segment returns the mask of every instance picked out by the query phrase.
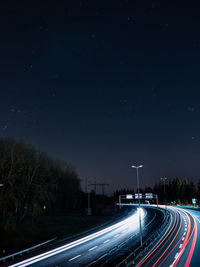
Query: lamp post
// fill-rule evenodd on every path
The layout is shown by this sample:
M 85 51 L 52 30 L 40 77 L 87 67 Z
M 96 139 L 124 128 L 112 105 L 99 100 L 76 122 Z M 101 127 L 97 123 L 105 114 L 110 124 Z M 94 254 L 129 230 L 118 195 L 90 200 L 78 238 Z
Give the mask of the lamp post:
M 138 193 L 139 205 L 139 220 L 140 234 L 140 240 L 141 248 L 143 244 L 142 241 L 142 236 L 141 221 L 141 217 L 140 202 L 139 187 L 139 173 L 138 169 L 143 167 L 143 165 L 136 166 L 132 165 L 131 167 L 136 169 L 137 173 L 137 185 L 138 191 L 137 189 Z
M 167 178 L 165 177 L 161 177 L 163 178 L 159 178 L 162 180 L 164 188 L 164 197 L 165 207 L 166 205 L 166 190 L 165 186 Z

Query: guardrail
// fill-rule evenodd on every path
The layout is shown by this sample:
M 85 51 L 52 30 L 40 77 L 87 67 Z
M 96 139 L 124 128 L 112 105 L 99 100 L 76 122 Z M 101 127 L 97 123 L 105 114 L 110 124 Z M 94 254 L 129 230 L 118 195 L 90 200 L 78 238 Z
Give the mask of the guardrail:
M 38 244 L 34 246 L 23 250 L 12 254 L 4 257 L 1 257 L 0 259 L 1 263 L 2 261 L 5 262 L 6 260 L 12 258 L 13 260 L 15 256 L 20 256 L 18 255 L 22 256 L 24 252 L 25 253 L 28 253 L 33 250 L 40 247 L 45 245 L 55 240 L 57 237 L 54 238 L 49 240 L 48 240 L 42 243 Z
M 195 207 L 191 206 L 175 205 L 171 205 L 173 208 L 173 206 L 182 208 L 186 209 L 197 210 L 195 211 L 200 211 L 200 207 L 198 206 Z
M 170 216 L 168 212 L 165 216 L 167 216 L 167 220 L 165 219 L 164 218 L 165 223 L 163 224 L 161 228 L 160 228 L 153 234 L 148 238 L 147 238 L 143 244 L 143 248 L 142 249 L 139 247 L 136 249 L 118 264 L 117 263 L 116 267 L 124 266 L 128 266 L 132 265 L 133 266 L 138 259 L 138 258 L 142 257 L 144 253 L 146 253 L 147 250 L 149 250 L 149 246 L 147 245 L 155 245 L 155 244 L 160 237 L 164 230 L 166 229 L 171 215 Z
M 137 235 L 133 234 L 123 242 L 118 245 L 114 247 L 102 256 L 94 261 L 87 265 L 86 266 L 86 267 L 97 266 L 97 264 L 100 266 L 104 265 L 102 264 L 108 265 L 110 256 L 114 254 L 118 251 L 124 247 L 129 243 L 131 239 L 135 238 L 136 236 Z M 168 223 L 168 220 L 166 217 L 168 213 L 167 211 L 167 213 L 164 211 L 160 209 L 164 214 L 164 219 L 165 223 L 156 233 L 152 234 L 148 239 L 147 238 L 143 244 L 143 249 L 147 243 L 153 243 L 153 241 L 158 234 L 158 231 L 161 233 L 159 234 L 163 233 L 164 225 L 165 227 Z M 128 266 L 127 264 L 134 256 L 134 258 L 139 254 L 141 253 L 141 249 L 139 246 L 138 248 L 126 257 L 121 263 L 115 266 Z M 101 261 L 103 260 L 103 262 L 101 265 Z M 105 260 L 106 256 L 108 258 Z M 152 208 L 156 208 L 158 207 L 154 207 Z

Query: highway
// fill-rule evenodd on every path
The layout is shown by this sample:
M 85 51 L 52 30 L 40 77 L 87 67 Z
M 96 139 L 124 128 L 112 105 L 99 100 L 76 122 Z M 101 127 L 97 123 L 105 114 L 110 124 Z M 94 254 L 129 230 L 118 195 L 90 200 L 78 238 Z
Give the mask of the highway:
M 139 244 L 139 224 L 138 217 L 139 207 L 127 218 L 122 220 L 121 221 L 110 226 L 74 241 L 50 250 L 31 257 L 22 261 L 15 263 L 9 266 L 15 267 L 20 266 L 20 267 L 29 266 L 55 266 L 59 267 L 64 266 L 98 266 L 100 261 L 102 261 L 105 257 L 105 260 L 110 257 L 114 259 L 119 256 L 123 249 L 123 243 L 127 241 L 126 246 L 137 247 Z M 157 219 L 163 217 L 163 212 L 154 209 L 141 208 L 142 229 L 143 237 L 148 236 L 150 229 L 152 230 L 155 226 L 156 222 L 160 220 Z
M 173 216 L 173 222 L 171 226 L 160 239 L 157 243 L 143 258 L 137 265 L 138 267 L 141 266 L 149 267 L 168 266 L 172 267 L 177 266 L 200 266 L 200 253 L 199 255 L 200 244 L 197 240 L 197 238 L 199 242 L 200 235 L 198 234 L 200 223 L 199 217 L 199 212 L 187 209 L 176 207 L 167 206 L 167 208 Z M 196 225 L 198 221 L 198 226 Z
M 192 214 L 196 221 L 197 227 L 197 235 L 196 244 L 194 250 L 193 256 L 191 262 L 191 266 L 200 266 L 200 211 L 190 210 L 191 215 Z
M 55 266 L 59 267 L 64 266 L 115 266 L 132 251 L 134 251 L 139 245 L 139 226 L 138 215 L 139 209 L 137 208 L 128 218 L 124 219 L 117 223 L 74 241 L 41 253 L 9 266 L 15 267 L 20 266 L 20 267 L 32 265 L 33 266 Z M 134 266 L 155 267 L 161 266 L 165 267 L 186 266 L 200 266 L 200 213 L 199 211 L 173 206 L 158 206 L 164 211 L 162 212 L 155 207 L 142 205 L 141 210 L 142 226 L 143 240 L 153 233 L 153 229 L 162 225 L 163 214 L 165 209 L 171 214 L 169 223 L 162 233 L 155 239 L 155 243 L 149 247 L 143 255 L 135 261 Z M 122 260 L 122 264 L 117 266 L 126 266 Z

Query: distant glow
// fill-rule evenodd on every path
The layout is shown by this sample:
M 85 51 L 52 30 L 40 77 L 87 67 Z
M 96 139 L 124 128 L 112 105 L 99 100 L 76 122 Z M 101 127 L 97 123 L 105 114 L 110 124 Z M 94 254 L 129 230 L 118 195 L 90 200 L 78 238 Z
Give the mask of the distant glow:
M 132 215 L 126 219 L 122 221 L 104 229 L 93 234 L 87 236 L 80 239 L 67 244 L 58 248 L 52 250 L 33 257 L 29 259 L 23 261 L 12 265 L 9 267 L 18 267 L 16 266 L 24 267 L 35 263 L 60 253 L 82 244 L 93 239 L 98 237 L 111 231 L 120 228 L 120 231 L 124 229 L 129 229 L 131 228 L 133 230 L 138 228 L 138 215 L 140 211 L 141 213 L 141 219 L 145 218 L 145 214 L 142 208 L 138 208 L 136 212 Z
M 138 228 L 139 230 L 138 225 L 139 227 L 139 222 L 138 217 L 139 219 L 139 212 L 141 217 L 141 222 L 144 218 L 145 217 L 145 213 L 143 209 L 141 208 L 137 208 L 137 212 L 133 215 L 130 217 L 125 226 L 126 227 L 127 227 L 132 230 L 136 230 Z
M 140 212 L 141 220 L 145 217 L 145 215 L 144 210 L 141 208 L 137 208 L 137 214 L 139 215 Z

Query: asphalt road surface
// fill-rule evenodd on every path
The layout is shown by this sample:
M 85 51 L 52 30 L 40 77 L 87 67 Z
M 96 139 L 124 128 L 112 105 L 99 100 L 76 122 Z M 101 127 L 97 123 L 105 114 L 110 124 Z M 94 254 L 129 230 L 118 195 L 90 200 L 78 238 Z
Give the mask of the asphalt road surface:
M 168 206 L 167 208 L 170 212 L 172 214 L 173 218 L 171 225 L 162 237 L 151 251 L 149 251 L 137 266 L 153 267 L 164 266 L 168 266 L 172 267 L 178 266 L 183 267 L 193 266 L 195 267 L 200 266 L 200 227 L 200 212 L 182 208 L 176 207 L 172 207 Z
M 9 266 L 15 267 L 20 266 L 47 266 L 51 267 L 72 266 L 104 266 L 103 260 L 110 257 L 109 266 L 115 266 L 117 256 L 121 253 L 121 257 L 123 256 L 122 251 L 125 249 L 120 247 L 126 240 L 130 241 L 125 246 L 134 249 L 139 246 L 139 224 L 138 217 L 139 209 L 136 209 L 131 216 L 117 223 L 79 239 L 61 246 L 55 248 Z M 187 267 L 192 266 L 196 267 L 200 266 L 200 212 L 198 211 L 184 208 L 167 206 L 167 210 L 171 213 L 171 219 L 166 229 L 153 246 L 152 245 L 149 249 L 136 265 L 136 266 L 155 267 L 161 266 L 166 267 L 184 266 Z M 156 226 L 161 216 L 161 212 L 151 206 L 147 207 L 143 206 L 140 211 L 141 213 L 143 239 L 152 233 L 152 228 Z M 112 250 L 116 250 L 118 253 L 112 254 Z M 160 206 L 163 210 L 166 208 Z M 112 256 L 113 258 L 113 265 L 112 262 Z
M 90 266 L 96 263 L 101 260 L 109 255 L 112 250 L 120 247 L 123 242 L 130 239 L 131 246 L 139 245 L 139 222 L 138 217 L 139 209 L 135 209 L 132 215 L 125 219 L 108 227 L 89 235 L 82 238 L 40 254 L 14 264 L 9 266 L 15 267 L 20 266 L 20 267 L 32 265 L 33 266 L 49 266 L 47 267 L 55 266 L 59 267 L 64 266 Z M 142 230 L 143 236 L 148 235 L 149 229 L 153 227 L 158 219 L 161 213 L 158 216 L 158 211 L 155 209 L 151 209 L 141 208 L 140 211 L 141 212 Z

